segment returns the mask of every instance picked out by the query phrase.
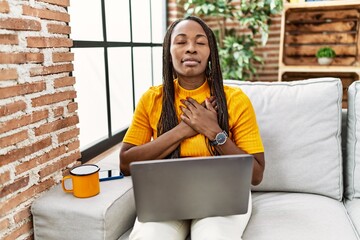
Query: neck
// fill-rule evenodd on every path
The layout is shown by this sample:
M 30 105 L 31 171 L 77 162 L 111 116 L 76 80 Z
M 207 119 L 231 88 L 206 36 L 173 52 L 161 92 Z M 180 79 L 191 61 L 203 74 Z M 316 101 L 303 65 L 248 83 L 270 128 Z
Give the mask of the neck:
M 188 90 L 191 90 L 199 88 L 206 80 L 206 79 L 205 75 L 200 75 L 202 76 L 190 77 L 178 76 L 178 82 L 181 87 Z

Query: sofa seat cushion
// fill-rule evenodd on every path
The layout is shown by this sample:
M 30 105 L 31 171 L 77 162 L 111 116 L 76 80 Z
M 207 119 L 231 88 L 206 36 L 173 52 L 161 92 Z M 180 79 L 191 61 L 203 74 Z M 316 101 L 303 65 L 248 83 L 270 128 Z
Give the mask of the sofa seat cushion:
M 338 200 L 342 199 L 343 188 L 341 143 L 342 87 L 341 80 L 334 78 L 322 78 L 288 82 L 246 82 L 226 80 L 224 84 L 240 87 L 248 96 L 253 104 L 265 150 L 266 165 L 263 180 L 260 185 L 252 188 L 256 191 L 277 191 L 313 193 L 328 196 Z
M 360 199 L 354 199 L 352 200 L 347 200 L 345 203 L 348 213 L 356 229 L 358 234 L 358 238 L 360 239 Z
M 348 110 L 347 133 L 347 160 L 345 163 L 345 170 L 346 174 L 345 183 L 345 196 L 350 200 L 354 198 L 360 198 L 360 81 L 356 81 L 349 86 L 348 93 Z
M 299 193 L 282 193 L 278 192 L 268 193 L 260 193 L 253 193 L 253 210 L 251 218 L 243 237 L 244 240 L 266 240 L 270 239 L 283 240 L 337 240 L 341 239 L 352 240 L 357 240 L 356 233 L 352 226 L 343 203 L 328 197 L 319 195 Z
M 345 207 L 343 203 L 328 197 L 319 195 L 299 193 L 292 193 L 276 192 L 272 193 L 258 192 L 252 192 L 252 198 L 253 204 L 252 215 L 243 236 L 243 240 L 267 240 L 271 239 L 282 240 L 337 240 L 341 239 L 352 240 L 357 240 L 357 234 L 348 215 Z M 121 236 L 118 240 L 129 240 L 131 229 Z M 356 215 L 352 215 L 360 220 L 360 211 L 357 211 Z
M 59 185 L 44 194 L 32 203 L 32 208 L 34 232 L 35 239 L 39 240 L 60 239 L 94 240 L 107 239 L 117 239 L 125 232 L 132 227 L 135 220 L 135 204 L 132 187 L 132 182 L 130 177 L 126 177 L 122 179 L 103 182 L 100 183 L 100 194 L 94 197 L 81 199 L 75 197 L 69 193 L 64 193 L 62 189 Z

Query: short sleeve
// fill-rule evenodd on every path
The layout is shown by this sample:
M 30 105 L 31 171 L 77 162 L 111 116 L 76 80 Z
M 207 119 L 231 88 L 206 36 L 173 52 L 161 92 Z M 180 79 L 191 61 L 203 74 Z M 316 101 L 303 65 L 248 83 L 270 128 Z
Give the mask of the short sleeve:
M 235 94 L 231 94 L 229 104 L 228 103 L 229 118 L 231 118 L 231 123 L 230 130 L 232 138 L 235 143 L 238 147 L 244 151 L 249 154 L 264 152 L 264 149 L 254 109 L 249 98 L 239 89 Z
M 149 96 L 145 93 L 141 98 L 139 101 L 138 105 L 137 105 L 134 113 L 132 122 L 127 131 L 123 140 L 123 142 L 128 143 L 135 145 L 141 145 L 146 143 L 150 141 L 152 136 L 152 130 L 149 119 L 149 115 L 146 106 L 145 102 L 146 103 L 148 97 Z

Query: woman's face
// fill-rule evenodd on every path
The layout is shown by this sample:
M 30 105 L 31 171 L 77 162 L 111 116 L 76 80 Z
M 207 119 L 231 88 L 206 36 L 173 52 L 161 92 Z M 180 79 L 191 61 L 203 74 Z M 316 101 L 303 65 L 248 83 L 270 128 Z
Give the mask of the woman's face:
M 170 49 L 171 57 L 174 68 L 176 72 L 179 77 L 195 77 L 199 76 L 204 77 L 210 54 L 209 42 L 204 30 L 199 23 L 191 20 L 184 20 L 176 25 L 172 32 Z

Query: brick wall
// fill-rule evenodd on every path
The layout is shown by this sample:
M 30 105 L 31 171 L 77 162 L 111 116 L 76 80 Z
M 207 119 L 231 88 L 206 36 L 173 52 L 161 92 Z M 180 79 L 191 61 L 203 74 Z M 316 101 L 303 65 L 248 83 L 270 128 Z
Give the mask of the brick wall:
M 76 93 L 74 89 L 75 78 L 68 75 L 73 69 L 72 63 L 74 56 L 69 49 L 72 45 L 72 41 L 69 37 L 70 29 L 68 24 L 70 17 L 66 10 L 70 0 L 31 0 L 27 1 L 13 0 L 0 0 L 0 200 L 0 239 L 33 239 L 33 234 L 30 207 L 34 199 L 60 181 L 63 175 L 68 169 L 76 164 L 80 156 L 78 136 L 80 130 L 75 126 L 79 121 L 76 111 L 78 106 L 74 100 Z
M 280 43 L 281 16 L 282 15 L 276 15 L 271 18 L 272 23 L 269 28 L 269 36 L 268 41 L 266 45 L 255 49 L 255 53 L 264 58 L 264 66 L 257 65 L 258 76 L 255 76 L 253 80 L 258 81 L 278 81 L 278 67 Z M 182 18 L 184 14 L 183 6 L 175 0 L 169 0 L 168 7 L 168 24 L 179 18 Z M 216 29 L 217 27 L 216 23 L 210 18 L 203 18 L 211 28 Z M 236 4 L 242 0 L 234 0 L 233 3 Z M 260 39 L 260 36 L 256 36 L 257 39 Z

